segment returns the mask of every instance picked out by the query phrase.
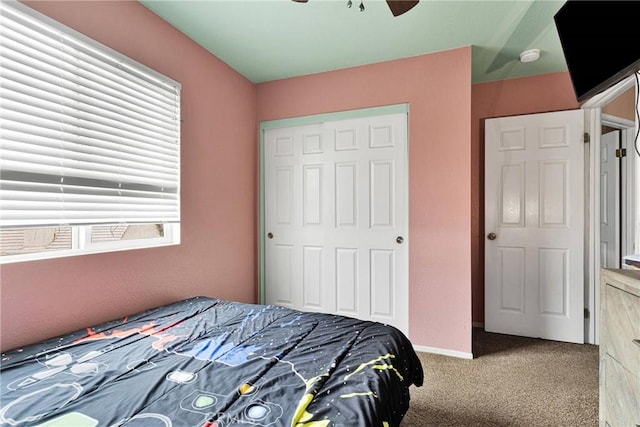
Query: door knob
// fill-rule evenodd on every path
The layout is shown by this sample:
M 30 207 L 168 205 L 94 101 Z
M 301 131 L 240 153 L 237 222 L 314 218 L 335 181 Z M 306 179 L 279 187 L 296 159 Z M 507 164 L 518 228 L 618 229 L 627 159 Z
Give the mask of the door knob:
M 497 236 L 496 234 L 492 232 L 493 233 L 489 233 L 487 237 L 490 240 L 494 240 L 498 237 Z
M 273 238 L 273 233 L 269 232 L 267 235 L 268 238 L 271 239 Z
M 402 236 L 398 236 L 396 239 L 396 241 L 398 244 L 402 244 L 404 240 Z

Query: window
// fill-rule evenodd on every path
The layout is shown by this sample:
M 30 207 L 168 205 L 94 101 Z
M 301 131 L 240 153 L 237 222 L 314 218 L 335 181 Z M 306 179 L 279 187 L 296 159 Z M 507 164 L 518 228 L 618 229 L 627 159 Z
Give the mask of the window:
M 17 2 L 2 1 L 0 8 L 0 262 L 6 262 L 174 244 L 179 243 L 180 207 L 180 84 L 148 68 Z

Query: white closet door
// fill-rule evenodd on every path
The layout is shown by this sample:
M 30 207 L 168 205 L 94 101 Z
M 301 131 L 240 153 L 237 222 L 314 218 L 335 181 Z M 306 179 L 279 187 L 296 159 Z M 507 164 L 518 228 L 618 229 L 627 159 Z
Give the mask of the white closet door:
M 293 127 L 266 130 L 264 135 L 265 151 L 265 259 L 266 267 L 265 292 L 266 302 L 308 311 L 320 311 L 388 323 L 408 333 L 408 324 L 407 121 L 407 114 L 393 114 Z

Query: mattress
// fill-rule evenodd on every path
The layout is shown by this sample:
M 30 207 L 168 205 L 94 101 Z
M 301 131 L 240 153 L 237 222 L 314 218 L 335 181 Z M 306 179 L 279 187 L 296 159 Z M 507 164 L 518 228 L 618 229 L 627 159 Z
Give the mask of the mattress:
M 332 426 L 398 426 L 409 405 L 411 385 L 421 386 L 423 379 L 421 364 L 406 336 L 391 326 L 341 316 L 303 312 L 277 306 L 254 305 L 202 297 L 195 297 L 4 353 L 0 367 L 1 400 L 0 426 L 92 427 L 96 426 L 159 427 L 185 426 L 202 427 L 257 426 L 327 427 Z

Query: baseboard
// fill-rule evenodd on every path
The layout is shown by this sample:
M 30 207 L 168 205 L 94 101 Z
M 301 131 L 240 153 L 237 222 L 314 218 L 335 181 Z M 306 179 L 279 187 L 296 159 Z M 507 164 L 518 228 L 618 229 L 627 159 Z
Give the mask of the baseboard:
M 471 353 L 464 352 L 453 350 L 445 349 L 434 347 L 415 345 L 413 345 L 414 350 L 419 352 L 423 352 L 443 355 L 465 359 L 473 359 L 473 354 Z

